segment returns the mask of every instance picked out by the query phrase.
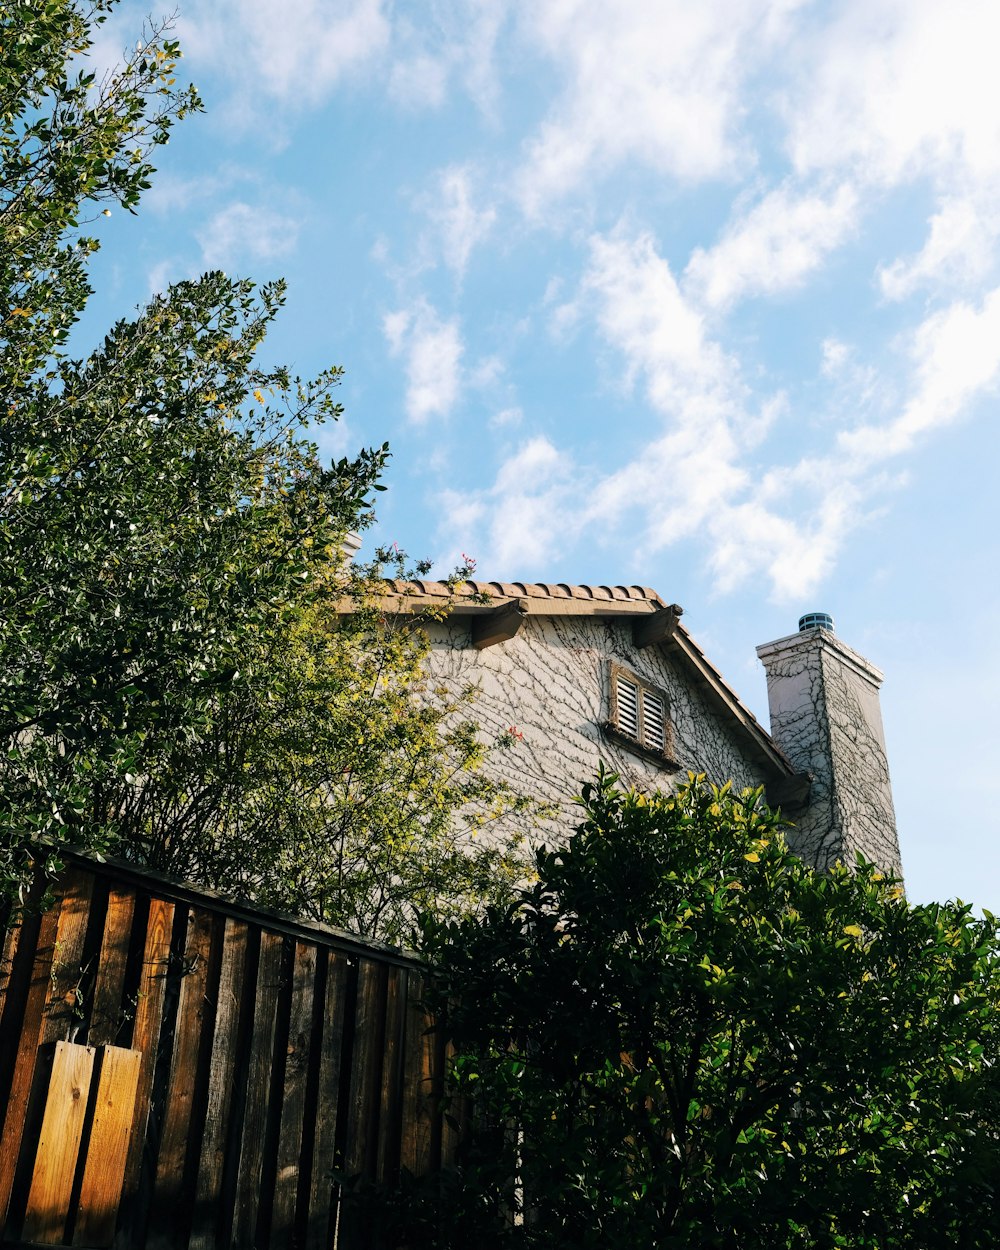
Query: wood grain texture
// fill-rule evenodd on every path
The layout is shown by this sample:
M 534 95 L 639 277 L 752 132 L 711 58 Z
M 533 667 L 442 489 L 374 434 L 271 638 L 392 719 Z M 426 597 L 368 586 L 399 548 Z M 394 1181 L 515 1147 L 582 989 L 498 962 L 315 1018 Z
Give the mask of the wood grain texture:
M 133 1201 L 137 1194 L 148 1121 L 155 1066 L 158 1053 L 175 905 L 170 901 L 154 898 L 149 903 L 139 983 L 136 995 L 132 1033 L 132 1048 L 141 1054 L 134 1113 L 123 1185 L 123 1201 Z
M 50 984 L 39 1037 L 40 1044 L 62 1040 L 73 1040 L 82 1018 L 82 1005 L 80 999 L 88 970 L 83 967 L 84 945 L 95 881 L 92 875 L 74 871 L 69 875 L 60 910 L 50 975 Z
M 213 923 L 212 912 L 192 908 L 188 921 L 188 932 L 181 978 L 170 1072 L 146 1245 L 149 1250 L 163 1250 L 181 1241 L 183 1179 L 189 1142 L 201 1130 L 191 1122 L 199 1071 L 199 1059 L 208 1005 L 206 995 Z
M 100 1051 L 100 1068 L 83 1174 L 74 1225 L 73 1245 L 102 1248 L 111 1245 L 121 1199 L 142 1056 L 135 1050 L 106 1046 Z
M 70 1207 L 70 1203 L 87 1107 L 96 1051 L 91 1047 L 61 1041 L 56 1042 L 41 1128 L 21 1236 L 23 1240 L 43 1244 L 62 1244 Z
M 225 925 L 223 952 L 218 986 L 205 1123 L 201 1143 L 193 1221 L 189 1250 L 212 1250 L 216 1243 L 220 1214 L 220 1201 L 230 1121 L 235 1093 L 233 1086 L 246 968 L 248 931 L 246 923 L 229 918 Z
M 419 974 L 411 972 L 409 976 L 403 1078 L 403 1097 L 400 1166 L 415 1176 L 430 1171 L 434 1121 L 436 1116 L 433 1094 L 435 1045 L 434 1022 L 422 1003 L 424 981 Z
M 316 1103 L 313 1157 L 310 1181 L 309 1214 L 305 1240 L 307 1250 L 331 1250 L 334 1218 L 334 1194 L 333 1173 L 337 1163 L 336 1152 L 337 1132 L 340 1114 L 340 1087 L 345 1019 L 345 1004 L 348 961 L 345 956 L 329 951 L 327 961 Z
M 373 1176 L 377 1146 L 378 1118 L 386 986 L 386 969 L 373 960 L 363 959 L 359 961 L 355 1024 L 344 1169 L 349 1176 Z
M 235 1247 L 253 1247 L 261 1197 L 260 1190 L 263 1165 L 263 1149 L 267 1118 L 271 1070 L 273 1061 L 278 997 L 280 985 L 283 943 L 280 935 L 263 931 L 260 940 L 260 950 L 251 1037 L 245 1111 L 239 1159 L 232 1242 Z
M 58 894 L 56 904 L 41 918 L 29 985 L 22 1015 L 22 1023 L 16 1051 L 0 1140 L 0 1228 L 5 1228 L 12 1188 L 17 1167 L 42 1030 L 45 1007 L 52 989 L 51 973 L 60 913 Z
M 109 893 L 102 940 L 95 980 L 93 1004 L 87 1040 L 92 1046 L 115 1045 L 122 1014 L 122 996 L 135 904 L 135 892 L 112 887 Z
M 299 1185 L 305 1115 L 315 1109 L 306 1106 L 313 1023 L 313 994 L 316 972 L 316 948 L 310 944 L 296 943 L 293 964 L 293 977 L 277 1156 L 276 1175 L 271 1224 L 270 1245 L 275 1248 L 294 1247 L 296 1206 Z
M 2 1028 L 3 1015 L 5 1008 L 8 989 L 10 985 L 19 943 L 24 927 L 19 924 L 14 924 L 5 930 L 3 934 L 2 951 L 0 951 L 0 1028 Z
M 399 968 L 389 968 L 386 979 L 386 999 L 376 1160 L 376 1180 L 389 1183 L 399 1173 L 400 1145 L 404 1041 L 403 1034 L 405 1017 L 404 1000 L 406 989 L 406 974 Z

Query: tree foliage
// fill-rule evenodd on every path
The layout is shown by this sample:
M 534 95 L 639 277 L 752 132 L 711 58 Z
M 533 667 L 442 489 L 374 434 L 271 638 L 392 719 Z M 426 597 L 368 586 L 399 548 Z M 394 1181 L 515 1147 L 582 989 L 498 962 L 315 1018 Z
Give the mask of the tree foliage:
M 1000 1231 L 995 1195 L 1000 1176 L 997 1072 L 1000 971 L 995 918 L 975 919 L 963 904 L 913 906 L 869 863 L 818 874 L 793 857 L 758 791 L 737 795 L 694 778 L 675 795 L 623 793 L 606 774 L 584 791 L 584 821 L 565 848 L 537 855 L 538 882 L 483 920 L 428 925 L 427 950 L 438 966 L 437 1003 L 456 1048 L 454 1088 L 473 1103 L 475 1128 L 467 1138 L 462 1167 L 382 1208 L 402 1213 L 402 1244 L 575 1247 L 897 1248 L 934 1245 L 993 1246 Z
M 401 580 L 407 580 L 403 556 L 384 551 L 374 564 L 355 568 L 334 562 L 290 627 L 266 638 L 266 653 L 256 657 L 257 680 L 236 683 L 215 694 L 204 739 L 178 741 L 169 755 L 155 754 L 143 765 L 143 784 L 128 787 L 118 808 L 118 827 L 139 842 L 145 862 L 214 888 L 394 943 L 413 941 L 422 911 L 442 917 L 475 912 L 483 900 L 504 901 L 529 869 L 523 838 L 542 808 L 482 767 L 488 754 L 516 748 L 512 734 L 487 744 L 471 717 L 474 690 L 431 689 L 424 669 L 428 646 L 421 615 L 385 609 L 382 594 L 387 561 Z M 503 836 L 490 836 L 498 820 Z
M 88 71 L 86 53 L 113 0 L 15 0 L 0 9 L 0 893 L 21 892 L 41 847 L 52 872 L 63 844 L 127 856 L 173 873 L 385 936 L 399 937 L 412 917 L 404 891 L 419 905 L 451 906 L 511 872 L 487 852 L 460 853 L 460 818 L 519 804 L 472 777 L 484 748 L 457 706 L 429 707 L 420 690 L 421 638 L 386 621 L 374 601 L 374 576 L 351 572 L 339 555 L 346 530 L 364 527 L 387 447 L 325 465 L 309 435 L 314 427 L 341 414 L 332 394 L 339 368 L 306 382 L 259 363 L 260 345 L 285 299 L 281 282 L 260 288 L 217 272 L 177 285 L 113 327 L 97 350 L 77 359 L 68 352 L 67 337 L 91 294 L 86 265 L 98 245 L 84 230 L 106 202 L 134 211 L 152 173 L 151 158 L 177 119 L 201 106 L 195 89 L 177 84 L 178 46 L 154 26 L 101 83 Z

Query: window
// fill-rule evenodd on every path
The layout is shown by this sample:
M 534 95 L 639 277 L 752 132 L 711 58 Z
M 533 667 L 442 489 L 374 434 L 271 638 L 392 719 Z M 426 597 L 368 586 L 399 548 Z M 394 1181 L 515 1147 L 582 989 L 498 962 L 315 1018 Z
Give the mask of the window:
M 605 728 L 615 736 L 626 738 L 631 746 L 636 746 L 668 763 L 672 745 L 666 695 L 618 664 L 611 663 L 611 717 Z

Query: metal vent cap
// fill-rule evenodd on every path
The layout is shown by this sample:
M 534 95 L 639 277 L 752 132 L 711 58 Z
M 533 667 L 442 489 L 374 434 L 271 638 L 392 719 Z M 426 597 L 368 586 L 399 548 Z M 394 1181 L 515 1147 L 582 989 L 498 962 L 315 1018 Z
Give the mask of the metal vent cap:
M 834 619 L 830 614 L 823 612 L 811 612 L 800 617 L 798 627 L 800 632 L 805 632 L 814 629 L 825 629 L 834 633 Z

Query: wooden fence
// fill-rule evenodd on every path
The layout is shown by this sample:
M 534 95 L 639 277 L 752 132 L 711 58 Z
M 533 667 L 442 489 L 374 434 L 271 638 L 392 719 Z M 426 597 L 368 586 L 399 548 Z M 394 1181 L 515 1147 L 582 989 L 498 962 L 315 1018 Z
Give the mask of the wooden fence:
M 422 1004 L 421 966 L 406 956 L 330 930 L 222 900 L 117 863 L 109 866 L 72 856 L 50 909 L 6 930 L 0 973 L 0 1221 L 4 1245 L 33 1244 L 152 1250 L 285 1247 L 307 1250 L 357 1250 L 370 1244 L 369 1232 L 342 1206 L 335 1173 L 390 1181 L 402 1167 L 421 1175 L 453 1156 L 454 1120 L 442 1113 L 440 1094 L 445 1045 Z

